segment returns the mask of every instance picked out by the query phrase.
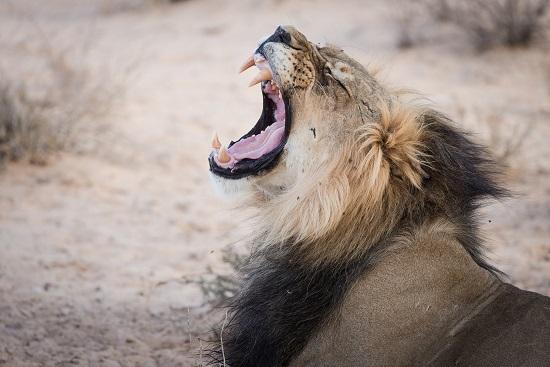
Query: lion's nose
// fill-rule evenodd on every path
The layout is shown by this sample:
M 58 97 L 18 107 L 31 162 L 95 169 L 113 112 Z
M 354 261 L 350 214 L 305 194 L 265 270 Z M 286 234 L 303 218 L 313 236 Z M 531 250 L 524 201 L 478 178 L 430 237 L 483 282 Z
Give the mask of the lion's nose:
M 291 40 L 291 36 L 289 32 L 282 26 L 278 26 L 274 33 L 262 42 L 258 47 L 256 51 L 257 52 L 259 52 L 266 43 L 274 42 L 275 43 L 281 43 L 290 44 Z
M 270 42 L 279 42 L 289 44 L 291 41 L 291 36 L 289 32 L 282 26 L 278 26 L 273 35 L 270 38 L 273 40 Z

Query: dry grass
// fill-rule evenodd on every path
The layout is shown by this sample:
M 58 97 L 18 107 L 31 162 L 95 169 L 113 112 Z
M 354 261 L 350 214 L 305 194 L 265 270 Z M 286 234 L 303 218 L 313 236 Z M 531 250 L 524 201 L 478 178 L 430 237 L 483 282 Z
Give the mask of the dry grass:
M 45 156 L 46 152 L 56 148 L 59 139 L 51 139 L 48 135 L 42 109 L 39 105 L 35 105 L 29 101 L 24 88 L 16 88 L 4 79 L 0 80 L 0 163 L 7 161 L 15 161 L 27 157 L 34 163 L 42 162 L 41 157 Z
M 214 308 L 224 305 L 228 299 L 234 296 L 239 287 L 239 280 L 237 275 L 238 271 L 246 265 L 249 257 L 248 254 L 238 253 L 229 246 L 221 250 L 222 254 L 222 262 L 227 266 L 227 271 L 222 273 L 215 271 L 208 265 L 206 273 L 194 278 L 187 277 L 183 279 L 184 284 L 195 284 L 199 286 L 208 304 Z
M 550 0 L 457 0 L 453 1 L 445 0 L 418 0 L 405 3 L 406 16 L 398 18 L 400 30 L 398 41 L 398 47 L 410 47 L 417 43 L 416 39 L 420 33 L 418 25 L 426 21 L 426 15 L 437 22 L 453 24 L 456 28 L 466 34 L 477 50 L 483 51 L 496 46 L 519 47 L 530 46 L 536 39 L 546 39 L 550 24 L 548 17 L 548 10 L 550 6 Z
M 24 82 L 13 82 L 4 77 L 0 82 L 0 162 L 26 160 L 32 163 L 44 164 L 51 153 L 63 150 L 75 148 L 78 143 L 78 137 L 89 131 L 91 127 L 89 123 L 105 115 L 110 109 L 113 99 L 109 98 L 110 93 L 106 93 L 104 85 L 97 85 L 91 80 L 85 78 L 84 73 L 75 74 L 79 77 L 75 79 L 68 75 L 61 73 L 62 80 L 57 80 L 51 85 L 39 96 L 34 95 L 29 85 Z
M 471 109 L 467 111 L 463 106 L 459 106 L 457 112 L 456 121 L 474 120 L 478 125 L 477 130 L 472 130 L 471 126 L 466 128 L 466 130 L 476 131 L 474 138 L 483 144 L 488 147 L 491 155 L 501 167 L 506 169 L 511 168 L 514 164 L 514 158 L 518 156 L 525 147 L 525 143 L 528 139 L 531 133 L 535 131 L 539 122 L 538 118 L 533 117 L 529 120 L 522 119 L 519 121 L 515 118 L 506 119 L 504 114 L 497 112 L 486 113 L 476 109 Z
M 18 20 L 20 25 L 24 25 L 27 32 L 19 32 L 8 38 L 0 38 L 0 46 L 5 52 L 5 62 L 0 65 L 0 165 L 10 161 L 27 161 L 38 164 L 44 164 L 53 153 L 64 150 L 71 150 L 79 152 L 94 150 L 108 130 L 105 117 L 123 97 L 125 85 L 135 65 L 127 65 L 122 69 L 118 66 L 116 75 L 108 64 L 90 64 L 95 37 L 92 27 L 84 27 L 76 43 L 70 43 L 57 36 L 56 31 L 46 27 L 48 22 L 41 22 L 23 6 L 16 2 L 8 0 L 5 5 L 11 17 Z M 118 0 L 111 3 L 120 3 L 138 0 Z
M 428 19 L 425 15 L 425 4 L 421 1 L 404 1 L 396 9 L 396 25 L 397 33 L 397 47 L 401 49 L 407 49 L 416 46 L 424 41 L 423 31 L 424 27 L 428 20 Z
M 522 124 L 514 124 L 511 131 L 506 131 L 506 129 L 503 125 L 501 116 L 495 115 L 490 115 L 485 121 L 489 131 L 488 143 L 494 156 L 498 163 L 506 167 L 510 166 L 512 158 L 518 154 L 522 149 L 524 144 L 534 127 L 534 123 Z
M 186 2 L 191 0 L 104 0 L 99 3 L 98 10 L 100 14 L 105 15 L 110 15 L 127 12 L 151 8 L 153 8 L 156 6 L 167 4 L 173 4 Z
M 250 255 L 241 248 L 238 252 L 231 244 L 221 250 L 224 269 L 214 270 L 211 266 L 207 266 L 206 272 L 192 276 L 187 276 L 157 283 L 155 287 L 163 286 L 169 282 L 175 282 L 184 286 L 197 286 L 203 294 L 203 303 L 193 313 L 193 318 L 189 307 L 187 307 L 186 324 L 190 349 L 195 351 L 195 360 L 192 366 L 199 367 L 205 367 L 203 357 L 208 356 L 211 352 L 212 345 L 219 342 L 222 347 L 222 357 L 224 356 L 223 343 L 224 330 L 228 321 L 228 314 L 224 307 L 229 299 L 235 295 L 239 288 L 238 272 L 247 264 Z M 176 316 L 174 322 L 182 322 Z M 227 365 L 221 360 L 219 366 Z M 177 309 L 171 308 L 171 314 Z
M 467 33 L 477 49 L 482 50 L 501 45 L 512 47 L 523 46 L 530 46 L 537 36 L 544 37 L 548 24 L 545 18 L 550 2 L 549 0 L 466 0 L 451 2 L 439 0 L 440 6 L 435 8 L 444 13 L 446 18 L 458 26 Z
M 40 72 L 42 77 L 40 81 L 14 73 L 3 72 L 0 78 L 0 164 L 10 161 L 26 161 L 37 164 L 44 164 L 52 153 L 63 150 L 84 148 L 97 133 L 105 128 L 99 122 L 111 109 L 113 103 L 119 99 L 123 91 L 121 82 L 109 78 L 108 71 L 102 70 L 99 74 L 86 67 L 82 57 L 73 57 L 66 51 L 60 51 L 49 46 L 45 46 L 38 55 L 32 55 L 41 66 Z

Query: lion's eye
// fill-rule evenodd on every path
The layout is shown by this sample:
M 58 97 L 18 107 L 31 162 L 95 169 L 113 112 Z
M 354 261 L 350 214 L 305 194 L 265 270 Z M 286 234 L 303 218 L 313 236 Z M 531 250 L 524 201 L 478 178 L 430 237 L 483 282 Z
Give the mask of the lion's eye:
M 332 65 L 328 64 L 326 64 L 323 69 L 323 73 L 327 79 L 338 82 L 338 81 L 336 77 L 333 72 Z
M 327 66 L 326 65 L 323 69 L 323 71 L 321 79 L 321 84 L 326 85 L 327 85 L 330 83 L 332 84 L 335 80 L 334 76 L 333 76 L 329 67 Z
M 325 65 L 324 68 L 324 74 L 328 76 L 332 76 L 332 72 L 330 67 L 327 65 Z

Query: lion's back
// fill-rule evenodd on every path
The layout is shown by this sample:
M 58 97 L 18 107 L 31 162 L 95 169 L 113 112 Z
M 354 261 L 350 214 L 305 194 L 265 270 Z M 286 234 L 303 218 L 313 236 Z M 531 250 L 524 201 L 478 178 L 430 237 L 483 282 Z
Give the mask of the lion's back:
M 535 367 L 550 366 L 550 298 L 539 294 L 522 290 L 508 284 L 504 284 L 502 292 L 486 307 L 468 322 L 449 340 L 448 344 L 428 366 L 434 367 L 439 366 L 497 366 L 502 367 L 531 366 Z

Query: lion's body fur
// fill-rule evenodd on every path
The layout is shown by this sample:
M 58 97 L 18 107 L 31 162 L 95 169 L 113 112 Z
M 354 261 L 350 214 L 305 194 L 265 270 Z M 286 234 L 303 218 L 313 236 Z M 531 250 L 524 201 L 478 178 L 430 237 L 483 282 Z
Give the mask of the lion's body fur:
M 476 310 L 494 291 L 500 283 L 494 275 L 472 262 L 469 255 L 453 236 L 456 229 L 448 223 L 440 222 L 420 228 L 397 241 L 390 250 L 385 251 L 383 259 L 372 266 L 353 286 L 340 306 L 335 321 L 321 328 L 290 366 L 294 367 L 311 366 L 426 366 L 431 358 L 440 348 L 450 330 L 458 323 Z
M 327 324 L 323 325 L 291 363 L 290 367 L 409 366 L 447 367 L 452 366 L 547 366 L 550 335 L 548 315 L 549 298 L 523 291 L 502 282 L 490 272 L 478 266 L 452 234 L 454 229 L 443 223 L 437 223 L 403 239 L 402 243 L 385 252 L 383 260 L 376 263 L 349 289 L 344 300 Z
M 294 71 L 300 58 L 308 58 L 308 76 L 316 81 L 304 90 L 301 85 L 292 90 L 292 130 L 279 163 L 268 172 L 248 181 L 246 204 L 256 208 L 256 248 L 244 273 L 242 289 L 230 304 L 230 318 L 223 335 L 226 364 L 232 367 L 263 366 L 425 366 L 435 357 L 450 333 L 489 300 L 496 299 L 503 285 L 496 270 L 484 260 L 482 242 L 477 233 L 476 209 L 487 199 L 501 197 L 507 193 L 499 186 L 497 170 L 484 148 L 474 143 L 445 116 L 429 108 L 410 102 L 381 86 L 363 67 L 336 48 L 320 48 L 304 42 L 305 37 L 290 27 L 291 42 L 303 42 L 290 48 L 274 45 L 270 49 L 280 63 L 290 59 Z M 273 64 L 274 78 L 282 86 L 293 82 L 276 74 L 278 65 Z M 538 339 L 531 342 L 539 349 L 544 343 Z

